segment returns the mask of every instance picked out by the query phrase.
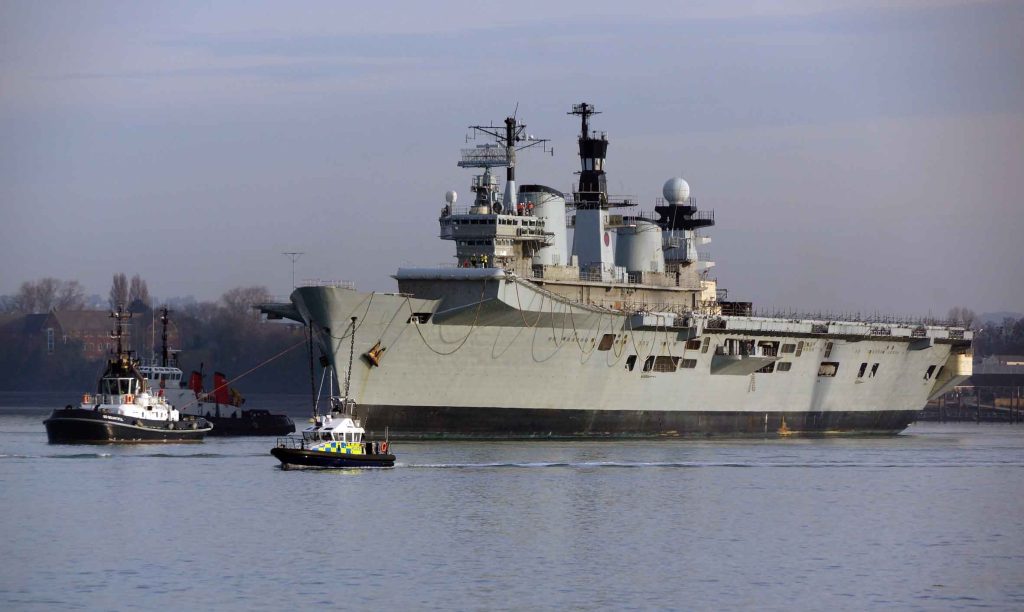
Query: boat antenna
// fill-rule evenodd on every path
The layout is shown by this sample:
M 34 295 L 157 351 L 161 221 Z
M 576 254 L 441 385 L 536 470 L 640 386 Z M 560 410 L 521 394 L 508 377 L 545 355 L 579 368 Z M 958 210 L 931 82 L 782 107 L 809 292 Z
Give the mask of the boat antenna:
M 170 310 L 165 306 L 161 308 L 161 314 L 160 318 L 162 325 L 162 342 L 161 363 L 162 367 L 167 367 L 169 362 L 168 333 L 168 327 Z
M 132 313 L 124 310 L 122 304 L 118 304 L 117 310 L 110 313 L 110 318 L 115 319 L 114 331 L 110 334 L 112 338 L 116 339 L 116 354 L 119 359 L 124 353 L 122 341 L 123 335 L 123 329 L 126 324 L 126 321 L 132 317 Z
M 346 404 L 349 402 L 349 394 L 351 373 L 353 365 L 355 334 L 357 317 L 353 316 L 351 319 L 351 326 L 350 351 L 348 367 L 346 374 L 344 390 L 344 396 Z

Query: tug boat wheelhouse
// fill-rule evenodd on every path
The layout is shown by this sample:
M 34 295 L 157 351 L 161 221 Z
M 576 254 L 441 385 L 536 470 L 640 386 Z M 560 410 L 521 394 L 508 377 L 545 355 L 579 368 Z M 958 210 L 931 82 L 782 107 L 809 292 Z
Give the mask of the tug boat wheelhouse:
M 55 410 L 44 422 L 50 443 L 96 443 L 201 442 L 213 427 L 206 419 L 189 415 L 184 416 L 161 394 L 152 394 L 147 378 L 139 370 L 138 363 L 122 346 L 123 322 L 132 316 L 119 308 L 112 316 L 115 320 L 115 329 L 111 336 L 117 340 L 116 353 L 109 361 L 99 381 L 96 394 L 85 393 L 78 408 L 71 405 Z
M 169 349 L 167 328 L 170 318 L 170 311 L 163 307 L 160 318 L 162 329 L 162 349 L 159 359 L 154 357 L 141 363 L 139 370 L 148 381 L 151 388 L 155 388 L 184 414 L 204 418 L 214 426 L 210 436 L 283 436 L 295 431 L 294 421 L 285 414 L 272 413 L 268 410 L 242 408 L 245 400 L 235 389 L 230 387 L 224 373 L 214 372 L 214 389 L 209 392 L 204 391 L 203 374 L 193 371 L 187 382 L 177 360 L 178 351 Z

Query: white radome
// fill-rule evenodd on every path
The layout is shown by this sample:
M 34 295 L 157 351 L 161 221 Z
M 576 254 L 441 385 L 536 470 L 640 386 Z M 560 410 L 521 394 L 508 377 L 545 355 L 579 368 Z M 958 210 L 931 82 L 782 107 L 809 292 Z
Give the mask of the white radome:
M 454 205 L 457 200 L 457 192 L 453 190 L 448 190 L 445 195 L 445 198 L 448 204 Z
M 682 177 L 674 177 L 665 182 L 663 189 L 663 197 L 671 204 L 679 205 L 684 203 L 689 196 L 690 192 L 690 188 L 687 182 Z

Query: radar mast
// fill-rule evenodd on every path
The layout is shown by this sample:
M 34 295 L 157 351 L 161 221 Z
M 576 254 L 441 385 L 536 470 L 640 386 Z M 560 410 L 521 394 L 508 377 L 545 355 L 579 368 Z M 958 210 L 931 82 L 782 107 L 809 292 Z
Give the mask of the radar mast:
M 474 206 L 486 206 L 493 207 L 497 213 L 515 209 L 517 195 L 515 181 L 516 152 L 539 145 L 547 152 L 554 153 L 547 145 L 549 139 L 540 139 L 526 133 L 526 125 L 520 122 L 514 116 L 505 118 L 503 126 L 487 125 L 475 125 L 469 126 L 471 133 L 466 140 L 475 139 L 478 133 L 492 138 L 493 142 L 462 150 L 462 158 L 457 165 L 466 168 L 485 168 L 484 174 L 474 178 L 472 190 L 478 194 Z M 497 182 L 489 171 L 494 167 L 507 167 L 506 183 L 501 205 L 497 204 L 496 192 Z

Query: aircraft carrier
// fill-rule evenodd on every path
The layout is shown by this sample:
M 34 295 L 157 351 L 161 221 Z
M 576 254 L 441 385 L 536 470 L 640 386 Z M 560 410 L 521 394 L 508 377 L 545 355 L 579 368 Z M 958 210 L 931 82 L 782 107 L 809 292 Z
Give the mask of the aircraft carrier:
M 269 318 L 287 318 L 307 324 L 326 365 L 348 368 L 351 334 L 355 334 L 350 394 L 370 435 L 397 438 L 507 439 L 895 434 L 905 429 L 929 399 L 942 395 L 972 374 L 971 331 L 957 326 L 893 320 L 833 320 L 829 317 L 755 317 L 751 303 L 727 301 L 710 272 L 714 264 L 700 248 L 710 242 L 707 232 L 715 223 L 713 211 L 699 209 L 684 178 L 670 178 L 650 210 L 642 210 L 636 198 L 608 194 L 605 165 L 609 142 L 605 134 L 590 129 L 595 107 L 583 102 L 569 111 L 580 122 L 578 188 L 569 194 L 540 184 L 517 184 L 516 155 L 527 149 L 549 150 L 549 141 L 532 136 L 515 116 L 498 125 L 470 125 L 471 134 L 487 142 L 463 150 L 458 166 L 474 170 L 469 207 L 459 207 L 457 193 L 449 190 L 439 214 L 440 238 L 455 242 L 455 261 L 448 265 L 398 269 L 395 293 L 362 292 L 347 284 L 311 283 L 293 290 L 289 302 L 260 305 Z M 505 168 L 503 187 L 493 170 Z

